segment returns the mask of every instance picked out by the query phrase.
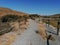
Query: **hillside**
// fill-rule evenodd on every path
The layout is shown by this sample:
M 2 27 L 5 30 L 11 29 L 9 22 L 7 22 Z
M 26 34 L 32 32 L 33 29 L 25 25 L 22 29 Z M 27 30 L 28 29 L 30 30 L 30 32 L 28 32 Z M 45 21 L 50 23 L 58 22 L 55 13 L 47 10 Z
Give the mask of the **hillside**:
M 20 12 L 7 8 L 0 7 L 0 17 L 6 15 L 10 14 L 15 15 L 23 16 L 24 15 L 29 15 L 26 13 Z
M 60 17 L 60 14 L 55 14 L 50 16 L 48 17 Z

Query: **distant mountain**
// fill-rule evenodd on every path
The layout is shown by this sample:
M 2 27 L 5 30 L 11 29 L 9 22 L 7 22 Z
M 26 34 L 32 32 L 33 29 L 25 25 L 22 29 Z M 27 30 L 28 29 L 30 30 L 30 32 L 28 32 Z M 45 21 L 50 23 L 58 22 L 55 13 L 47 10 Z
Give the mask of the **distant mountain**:
M 60 14 L 55 14 L 50 16 L 48 17 L 60 17 Z
M 29 15 L 26 13 L 20 12 L 7 8 L 0 7 L 0 17 L 6 15 L 10 14 L 15 15 L 23 16 L 24 15 Z

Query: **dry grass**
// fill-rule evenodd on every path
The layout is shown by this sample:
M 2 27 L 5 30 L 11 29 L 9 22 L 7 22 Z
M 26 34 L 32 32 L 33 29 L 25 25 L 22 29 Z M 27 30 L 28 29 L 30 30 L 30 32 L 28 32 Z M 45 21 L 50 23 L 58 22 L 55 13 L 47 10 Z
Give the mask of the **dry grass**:
M 11 44 L 15 39 L 17 37 L 16 33 L 12 32 L 8 33 L 7 33 L 1 36 L 0 37 L 0 45 L 11 45 Z
M 39 25 L 39 34 L 43 37 L 41 38 L 46 39 L 47 36 L 46 31 L 46 27 L 45 27 L 43 22 L 41 22 L 37 25 Z
M 49 37 L 46 32 L 47 28 L 46 28 L 44 23 L 42 22 L 41 22 L 37 25 L 39 25 L 39 33 L 43 39 L 47 39 Z M 50 38 L 50 40 L 55 41 L 55 39 L 52 35 Z
M 57 27 L 57 21 L 55 20 L 51 20 L 50 23 L 52 26 Z
M 47 20 L 42 21 L 53 26 L 57 28 L 58 24 L 57 22 L 59 21 L 55 20 L 50 20 L 48 23 Z M 59 23 L 59 27 L 60 29 L 60 25 Z

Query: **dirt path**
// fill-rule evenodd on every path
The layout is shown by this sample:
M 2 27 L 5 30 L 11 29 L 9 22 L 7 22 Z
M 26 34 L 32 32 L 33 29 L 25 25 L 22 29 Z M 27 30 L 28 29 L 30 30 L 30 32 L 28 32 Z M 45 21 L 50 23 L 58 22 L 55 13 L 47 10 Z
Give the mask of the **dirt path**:
M 34 31 L 38 31 L 39 30 L 38 27 L 38 23 L 34 22 L 36 21 L 30 20 L 30 24 L 25 32 L 23 33 L 19 36 L 18 37 L 14 43 L 11 45 L 46 45 L 46 40 L 43 40 L 41 36 Z

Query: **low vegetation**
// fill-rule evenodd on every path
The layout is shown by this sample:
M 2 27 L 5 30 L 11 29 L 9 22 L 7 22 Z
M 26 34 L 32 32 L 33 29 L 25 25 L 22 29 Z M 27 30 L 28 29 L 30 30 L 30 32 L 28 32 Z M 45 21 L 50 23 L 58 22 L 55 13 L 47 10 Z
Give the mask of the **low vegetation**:
M 4 15 L 6 16 L 2 16 L 0 20 L 0 35 L 10 32 L 12 29 L 10 29 L 11 27 L 9 24 L 13 22 L 19 22 L 20 24 L 21 21 L 25 21 L 26 22 L 28 18 L 27 16 L 23 16 L 13 15 Z

